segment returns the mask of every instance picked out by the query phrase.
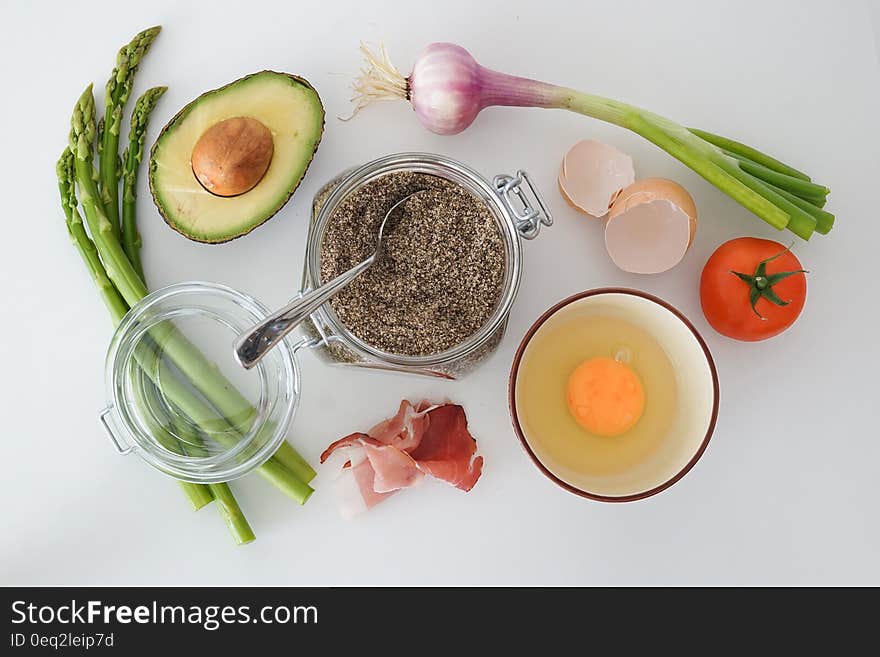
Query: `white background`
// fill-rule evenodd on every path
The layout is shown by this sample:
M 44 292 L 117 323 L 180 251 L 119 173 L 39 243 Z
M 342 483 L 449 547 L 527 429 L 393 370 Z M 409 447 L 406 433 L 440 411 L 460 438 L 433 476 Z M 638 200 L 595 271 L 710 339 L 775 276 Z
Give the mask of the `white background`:
M 880 248 L 877 11 L 863 2 L 593 2 L 363 2 L 187 2 L 154 0 L 140 4 L 4 2 L 0 15 L 0 63 L 3 81 L 2 236 L 0 240 L 2 460 L 0 496 L 0 584 L 880 584 L 878 381 L 878 252 Z M 150 128 L 149 143 L 172 114 L 201 92 L 265 67 L 307 76 L 323 97 L 328 116 L 325 137 L 301 189 L 277 217 L 247 237 L 219 247 L 193 244 L 168 229 L 154 210 L 142 176 L 139 212 L 150 288 L 188 279 L 214 280 L 240 288 L 275 306 L 298 288 L 309 207 L 314 190 L 340 170 L 383 154 L 410 149 L 450 154 L 489 175 L 525 167 L 545 190 L 558 224 L 525 247 L 525 275 L 506 338 L 495 356 L 469 379 L 452 383 L 324 367 L 310 353 L 303 354 L 304 394 L 290 439 L 313 463 L 328 442 L 392 413 L 401 398 L 448 397 L 463 403 L 486 463 L 484 477 L 469 495 L 436 483 L 405 492 L 352 522 L 341 519 L 325 486 L 301 509 L 253 475 L 234 488 L 259 538 L 247 547 L 235 547 L 213 508 L 192 514 L 177 488 L 134 456 L 115 455 L 96 420 L 103 401 L 102 366 L 112 326 L 66 234 L 55 187 L 54 164 L 66 139 L 70 108 L 88 81 L 102 89 L 117 48 L 139 29 L 159 22 L 165 27 L 138 76 L 137 93 L 157 83 L 170 85 Z M 723 398 L 717 431 L 704 457 L 686 478 L 656 498 L 628 505 L 600 505 L 563 492 L 538 473 L 511 433 L 506 404 L 507 371 L 518 340 L 535 317 L 553 302 L 578 290 L 607 285 L 633 286 L 664 297 L 694 321 L 716 356 Z M 647 142 L 622 130 L 581 116 L 541 110 L 490 109 L 464 135 L 438 138 L 423 129 L 404 103 L 373 107 L 348 124 L 334 118 L 348 112 L 349 83 L 359 68 L 358 41 L 382 38 L 404 71 L 422 46 L 437 39 L 460 42 L 487 66 L 560 83 L 634 103 L 680 121 L 739 138 L 797 165 L 834 190 L 829 207 L 840 219 L 832 235 L 795 247 L 809 270 L 809 298 L 802 320 L 784 336 L 761 344 L 736 343 L 714 334 L 701 315 L 696 287 L 702 265 L 721 241 L 751 234 L 788 241 Z M 606 140 L 634 156 L 639 176 L 671 176 L 693 191 L 701 222 L 694 247 L 681 265 L 665 275 L 642 278 L 617 271 L 604 252 L 600 224 L 578 216 L 559 198 L 554 181 L 561 154 L 585 136 Z

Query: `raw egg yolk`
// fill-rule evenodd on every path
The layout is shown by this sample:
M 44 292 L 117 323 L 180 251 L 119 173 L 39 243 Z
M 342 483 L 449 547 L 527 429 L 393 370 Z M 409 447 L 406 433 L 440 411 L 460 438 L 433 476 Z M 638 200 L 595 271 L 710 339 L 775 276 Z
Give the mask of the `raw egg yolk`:
M 582 362 L 569 377 L 567 388 L 567 403 L 573 418 L 587 431 L 600 436 L 617 436 L 626 432 L 636 424 L 642 416 L 645 405 L 645 396 L 642 384 L 636 373 L 627 365 L 609 357 L 598 357 Z

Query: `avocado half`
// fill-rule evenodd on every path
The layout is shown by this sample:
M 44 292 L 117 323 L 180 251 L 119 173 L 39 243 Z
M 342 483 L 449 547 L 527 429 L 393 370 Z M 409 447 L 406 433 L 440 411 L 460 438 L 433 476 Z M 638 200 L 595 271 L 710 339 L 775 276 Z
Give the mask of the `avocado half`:
M 149 174 L 150 189 L 156 206 L 168 225 L 190 239 L 207 243 L 222 243 L 246 234 L 269 219 L 285 205 L 304 177 L 322 137 L 324 122 L 324 109 L 317 92 L 305 79 L 291 74 L 263 71 L 239 79 L 223 87 L 206 92 L 184 107 L 162 130 L 151 151 Z M 253 188 L 237 196 L 218 196 L 206 190 L 195 176 L 191 160 L 194 147 L 205 132 L 223 120 L 247 116 L 261 122 L 272 134 L 274 148 L 268 168 Z

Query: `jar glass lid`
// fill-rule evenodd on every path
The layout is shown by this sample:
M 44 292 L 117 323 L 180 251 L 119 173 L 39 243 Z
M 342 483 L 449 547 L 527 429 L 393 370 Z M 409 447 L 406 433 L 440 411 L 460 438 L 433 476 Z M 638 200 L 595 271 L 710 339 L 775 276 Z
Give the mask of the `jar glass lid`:
M 150 294 L 133 307 L 118 327 L 109 349 L 105 366 L 109 406 L 101 416 L 120 452 L 134 451 L 159 470 L 178 479 L 199 483 L 212 483 L 236 479 L 264 463 L 281 445 L 294 415 L 299 396 L 299 371 L 291 343 L 282 342 L 251 370 L 244 370 L 233 358 L 234 339 L 268 315 L 266 308 L 250 297 L 225 286 L 208 283 L 184 283 L 167 287 Z

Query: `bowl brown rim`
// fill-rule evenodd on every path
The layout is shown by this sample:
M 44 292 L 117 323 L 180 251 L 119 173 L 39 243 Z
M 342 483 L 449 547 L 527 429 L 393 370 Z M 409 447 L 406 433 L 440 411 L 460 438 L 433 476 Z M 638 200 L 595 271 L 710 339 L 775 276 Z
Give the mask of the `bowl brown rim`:
M 544 475 L 564 489 L 576 495 L 596 501 L 616 503 L 642 500 L 653 496 L 669 488 L 685 476 L 701 458 L 707 447 L 714 432 L 717 422 L 720 398 L 719 380 L 714 360 L 705 341 L 689 319 L 669 303 L 660 298 L 642 291 L 628 288 L 607 287 L 593 289 L 580 292 L 563 299 L 546 310 L 530 327 L 521 340 L 514 357 L 508 381 L 508 397 L 509 409 L 514 430 L 522 445 L 533 462 Z M 566 306 L 585 298 L 606 294 L 622 294 L 639 297 L 655 303 L 669 311 L 679 319 L 692 333 L 703 351 L 710 369 L 713 385 L 713 405 L 710 422 L 705 436 L 696 452 L 679 472 L 663 483 L 649 490 L 624 496 L 612 496 L 602 495 L 583 490 L 563 480 L 548 469 L 535 454 L 526 439 L 517 414 L 515 399 L 516 379 L 524 351 L 539 328 L 553 315 Z

